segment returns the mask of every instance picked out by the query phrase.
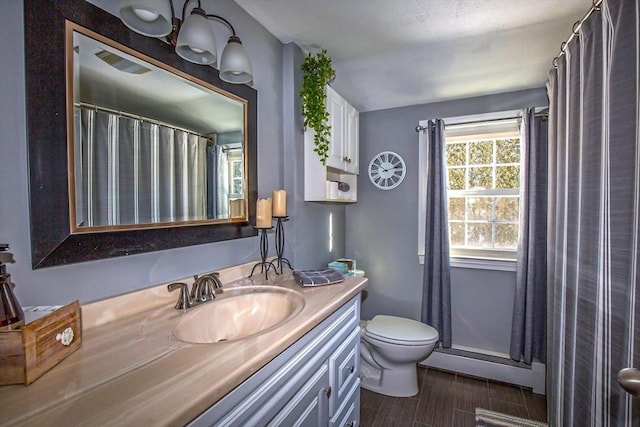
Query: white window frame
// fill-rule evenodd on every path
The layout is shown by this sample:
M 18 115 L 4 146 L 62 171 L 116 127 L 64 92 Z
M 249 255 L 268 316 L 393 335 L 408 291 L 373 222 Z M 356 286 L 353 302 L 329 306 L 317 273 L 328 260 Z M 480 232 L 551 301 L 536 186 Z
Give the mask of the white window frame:
M 241 152 L 240 157 L 230 157 L 228 161 L 229 188 L 229 199 L 239 199 L 244 198 L 244 193 L 233 193 L 232 191 L 234 187 L 234 181 L 239 179 L 242 184 L 241 187 L 244 187 L 244 171 L 242 170 L 242 166 L 244 161 L 244 157 Z M 234 177 L 234 171 L 233 169 L 234 163 L 240 163 L 242 172 L 240 177 Z
M 425 232 L 426 204 L 427 197 L 426 190 L 426 179 L 428 168 L 427 160 L 428 156 L 427 133 L 422 130 L 419 134 L 419 172 L 418 217 L 418 258 L 420 264 L 424 264 L 425 246 L 424 238 Z M 457 255 L 450 257 L 450 265 L 453 267 L 507 271 L 516 271 L 516 261 L 512 260 L 494 259 L 486 257 Z M 479 122 L 512 118 L 522 116 L 522 110 L 507 111 L 483 114 L 453 117 L 444 119 L 445 123 L 449 125 L 473 122 Z M 427 128 L 429 120 L 423 120 L 418 123 L 420 127 Z

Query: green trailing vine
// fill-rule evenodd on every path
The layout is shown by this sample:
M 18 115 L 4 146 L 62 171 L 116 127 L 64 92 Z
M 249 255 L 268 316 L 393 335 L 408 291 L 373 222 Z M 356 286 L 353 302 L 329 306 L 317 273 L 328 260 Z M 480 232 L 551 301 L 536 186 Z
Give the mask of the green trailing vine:
M 331 134 L 331 126 L 328 124 L 329 114 L 326 108 L 326 97 L 325 86 L 335 78 L 335 71 L 332 66 L 332 62 L 331 58 L 327 56 L 327 51 L 324 49 L 315 55 L 309 53 L 302 63 L 301 68 L 304 74 L 302 85 L 300 89 L 300 96 L 302 100 L 302 113 L 304 120 L 304 126 L 305 130 L 309 128 L 314 129 L 314 151 L 319 155 L 321 163 L 325 164 L 329 147 L 329 138 Z

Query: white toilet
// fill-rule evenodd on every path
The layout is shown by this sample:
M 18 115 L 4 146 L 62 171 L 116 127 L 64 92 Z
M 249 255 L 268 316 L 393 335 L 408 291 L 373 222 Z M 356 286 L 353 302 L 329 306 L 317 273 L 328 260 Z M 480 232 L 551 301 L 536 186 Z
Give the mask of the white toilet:
M 361 321 L 361 386 L 366 389 L 389 396 L 402 397 L 414 396 L 418 393 L 417 374 L 417 362 L 424 360 L 433 350 L 439 338 L 438 330 L 428 325 L 414 320 L 399 317 L 383 315 L 377 315 L 371 321 Z

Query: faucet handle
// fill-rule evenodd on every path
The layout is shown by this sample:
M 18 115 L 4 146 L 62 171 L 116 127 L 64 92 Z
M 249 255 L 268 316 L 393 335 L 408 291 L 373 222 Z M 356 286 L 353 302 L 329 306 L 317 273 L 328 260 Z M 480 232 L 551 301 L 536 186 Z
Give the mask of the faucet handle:
M 190 308 L 193 304 L 193 300 L 189 294 L 188 285 L 184 283 L 180 282 L 175 282 L 168 285 L 168 291 L 172 292 L 177 289 L 181 290 L 180 291 L 178 301 L 175 306 L 176 309 L 183 309 Z
M 220 277 L 220 273 L 218 272 L 212 272 L 211 275 L 213 279 L 214 283 L 214 288 L 219 289 L 223 288 L 223 285 L 219 277 Z

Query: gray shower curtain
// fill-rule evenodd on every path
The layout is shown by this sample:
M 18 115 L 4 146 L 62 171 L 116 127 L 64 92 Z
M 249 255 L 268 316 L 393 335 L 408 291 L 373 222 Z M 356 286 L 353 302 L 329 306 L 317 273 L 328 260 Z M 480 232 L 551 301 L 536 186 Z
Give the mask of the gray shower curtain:
M 207 162 L 206 151 L 208 140 L 201 135 L 167 126 L 98 109 L 78 106 L 75 113 L 81 124 L 76 130 L 76 185 L 78 226 L 108 226 L 196 220 L 206 219 L 207 181 Z
M 430 121 L 426 130 L 427 134 L 426 143 L 427 155 L 426 192 L 427 196 L 426 205 L 425 240 L 423 276 L 422 321 L 432 326 L 438 330 L 441 347 L 450 348 L 452 343 L 451 330 L 451 303 L 449 245 L 446 182 L 444 121 L 440 120 Z
M 520 205 L 520 225 L 516 280 L 510 351 L 510 357 L 514 360 L 531 364 L 534 358 L 546 363 L 546 302 L 547 206 L 547 120 L 541 116 L 536 116 L 535 110 L 531 108 L 524 111 L 521 136 L 522 162 Z
M 640 264 L 638 237 L 640 226 L 640 166 L 639 43 L 639 2 L 635 0 L 605 0 L 597 11 L 584 22 L 549 77 L 548 88 L 550 103 L 549 139 L 548 279 L 548 346 L 547 385 L 549 424 L 555 426 L 640 426 L 640 400 L 629 397 L 616 382 L 616 375 L 620 369 L 633 366 L 640 368 L 640 316 L 638 268 Z

